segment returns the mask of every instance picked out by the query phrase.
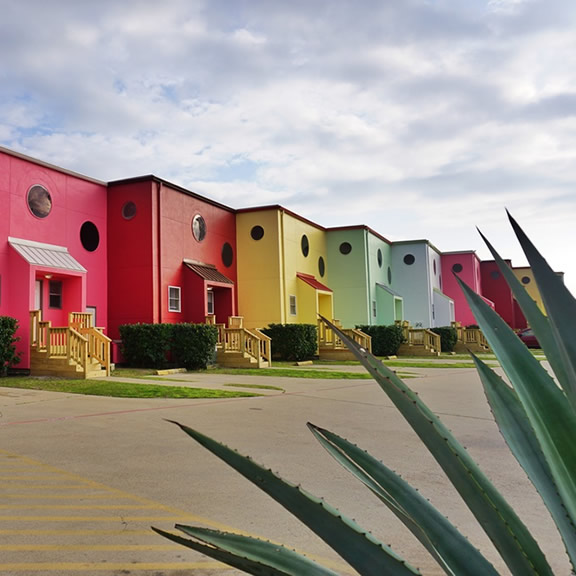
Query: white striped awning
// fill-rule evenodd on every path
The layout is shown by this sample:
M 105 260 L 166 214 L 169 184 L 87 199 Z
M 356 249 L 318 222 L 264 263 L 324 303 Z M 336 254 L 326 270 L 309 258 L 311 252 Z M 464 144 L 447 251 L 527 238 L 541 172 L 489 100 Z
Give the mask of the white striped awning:
M 69 253 L 67 248 L 33 241 L 9 237 L 8 240 L 9 244 L 31 265 L 81 272 L 88 272 L 74 257 L 72 257 Z

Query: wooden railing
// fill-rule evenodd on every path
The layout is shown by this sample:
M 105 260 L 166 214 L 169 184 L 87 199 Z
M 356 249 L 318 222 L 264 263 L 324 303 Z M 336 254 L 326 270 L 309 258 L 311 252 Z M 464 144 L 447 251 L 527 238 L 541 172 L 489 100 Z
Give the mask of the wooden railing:
M 326 324 L 322 320 L 318 320 L 318 343 L 320 348 L 329 348 L 335 350 L 347 350 L 347 346 L 342 341 L 340 337 Z M 366 350 L 371 351 L 371 337 L 358 329 L 348 329 L 342 328 L 339 321 L 333 320 L 333 324 L 337 326 L 347 337 L 354 341 Z
M 441 339 L 440 335 L 435 333 L 428 329 L 420 329 L 410 328 L 408 331 L 408 335 L 407 344 L 416 347 L 421 347 L 425 350 L 433 350 L 437 352 L 441 352 Z
M 478 328 L 463 327 L 459 322 L 453 322 L 452 326 L 456 329 L 458 337 L 457 341 L 462 345 L 473 350 L 490 350 L 490 347 L 482 331 Z
M 110 339 L 102 333 L 100 329 L 93 327 L 93 318 L 91 314 L 81 313 L 70 313 L 69 318 L 69 327 L 52 327 L 50 321 L 42 321 L 41 311 L 35 310 L 30 313 L 31 322 L 30 335 L 30 344 L 32 348 L 42 352 L 46 352 L 47 358 L 65 358 L 69 361 L 81 367 L 85 373 L 90 363 L 95 362 L 101 365 L 106 370 L 106 376 L 110 376 Z
M 260 361 L 266 361 L 270 366 L 271 360 L 271 338 L 262 333 L 258 330 L 250 330 L 243 328 L 224 328 L 223 335 L 222 348 L 223 352 L 240 352 L 245 353 L 257 360 L 260 365 Z

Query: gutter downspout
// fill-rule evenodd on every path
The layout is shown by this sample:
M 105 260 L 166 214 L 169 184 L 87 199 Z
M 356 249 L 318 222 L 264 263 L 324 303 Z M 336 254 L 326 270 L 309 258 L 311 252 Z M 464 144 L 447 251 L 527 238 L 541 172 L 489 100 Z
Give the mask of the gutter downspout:
M 158 323 L 162 323 L 162 306 L 163 302 L 162 277 L 162 256 L 161 252 L 162 248 L 161 237 L 161 199 L 162 183 L 158 181 L 156 193 L 157 208 L 156 212 L 157 218 L 156 250 L 157 268 L 158 311 Z

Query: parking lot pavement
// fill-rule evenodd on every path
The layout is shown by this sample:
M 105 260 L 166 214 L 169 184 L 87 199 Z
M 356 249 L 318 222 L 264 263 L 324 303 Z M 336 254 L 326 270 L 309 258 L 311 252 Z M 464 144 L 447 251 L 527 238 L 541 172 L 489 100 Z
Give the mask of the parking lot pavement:
M 195 576 L 233 575 L 237 573 L 163 539 L 149 530 L 151 525 L 168 530 L 177 522 L 223 527 L 288 543 L 344 573 L 349 573 L 335 554 L 271 500 L 188 438 L 166 419 L 181 421 L 234 447 L 330 502 L 407 558 L 426 575 L 442 574 L 398 521 L 325 453 L 312 437 L 305 424 L 308 420 L 337 432 L 364 447 L 420 489 L 506 574 L 498 557 L 424 448 L 376 384 L 370 380 L 317 380 L 211 375 L 203 375 L 184 385 L 217 386 L 254 381 L 283 388 L 255 398 L 187 400 L 105 398 L 0 388 L 0 535 L 0 574 L 42 576 L 87 574 L 171 576 L 193 572 Z M 465 369 L 438 370 L 408 381 L 453 430 L 534 531 L 558 573 L 569 573 L 563 550 L 547 514 L 524 475 L 510 455 L 493 422 L 474 371 Z

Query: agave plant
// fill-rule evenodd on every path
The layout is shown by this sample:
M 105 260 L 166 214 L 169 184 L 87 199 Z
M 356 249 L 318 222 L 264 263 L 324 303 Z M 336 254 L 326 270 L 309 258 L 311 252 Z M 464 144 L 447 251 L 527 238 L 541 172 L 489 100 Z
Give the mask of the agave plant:
M 543 314 L 505 263 L 486 239 L 487 245 L 540 342 L 555 377 L 549 374 L 502 319 L 471 289 L 459 281 L 478 322 L 507 376 L 507 382 L 480 359 L 473 355 L 488 401 L 500 430 L 510 449 L 540 494 L 559 531 L 574 573 L 576 558 L 576 344 L 571 330 L 576 322 L 576 301 L 511 216 L 511 223 L 532 268 L 547 314 Z M 335 326 L 323 319 L 349 347 L 412 427 L 440 465 L 498 551 L 513 576 L 552 575 L 553 571 L 535 539 L 507 502 L 440 420 L 400 378 L 376 358 L 349 339 Z M 309 423 L 310 430 L 328 452 L 389 507 L 423 545 L 446 573 L 453 576 L 489 576 L 499 574 L 489 561 L 437 510 L 413 488 L 383 464 L 358 447 L 334 433 Z M 183 431 L 259 487 L 309 527 L 361 575 L 414 575 L 420 572 L 387 546 L 320 499 L 291 484 L 237 452 L 186 426 L 178 424 Z M 188 538 L 156 529 L 163 536 L 250 574 L 332 576 L 336 573 L 286 548 L 258 539 L 197 527 L 176 525 Z

